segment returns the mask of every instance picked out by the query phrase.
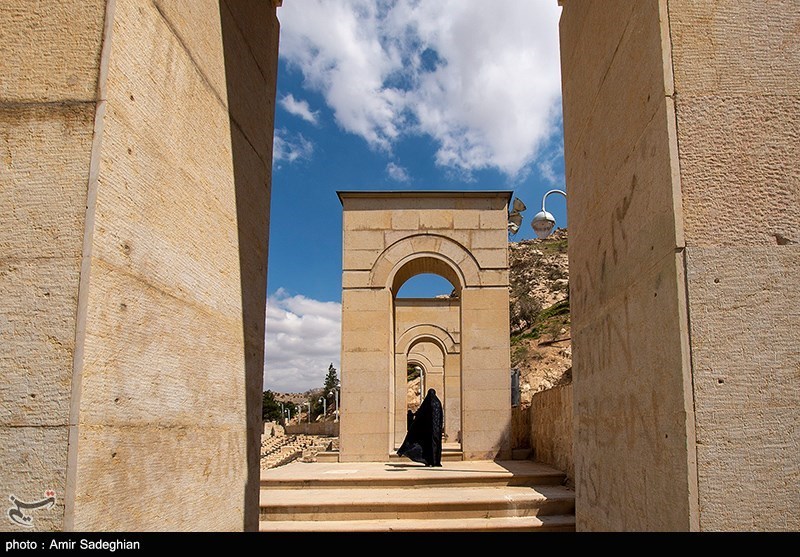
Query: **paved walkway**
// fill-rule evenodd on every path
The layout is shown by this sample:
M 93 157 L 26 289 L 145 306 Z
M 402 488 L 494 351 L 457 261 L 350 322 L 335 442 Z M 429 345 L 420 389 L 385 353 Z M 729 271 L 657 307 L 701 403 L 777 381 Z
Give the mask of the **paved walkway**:
M 435 479 L 439 481 L 466 479 L 476 474 L 496 476 L 500 479 L 520 474 L 548 474 L 557 471 L 546 465 L 527 460 L 510 460 L 508 461 L 443 461 L 442 467 L 429 467 L 409 461 L 405 462 L 304 462 L 297 461 L 272 469 L 262 470 L 261 475 L 263 480 L 300 481 L 317 480 L 327 478 L 347 478 L 353 480 L 365 481 L 396 480 L 401 475 L 403 480 L 412 483 L 416 480 Z

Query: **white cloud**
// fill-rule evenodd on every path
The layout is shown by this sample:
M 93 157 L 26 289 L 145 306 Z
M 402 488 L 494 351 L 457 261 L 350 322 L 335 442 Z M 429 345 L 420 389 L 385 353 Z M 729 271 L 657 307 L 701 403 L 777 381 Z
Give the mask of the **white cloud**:
M 565 181 L 563 170 L 563 146 L 556 146 L 556 148 L 550 150 L 539 157 L 537 164 L 537 168 L 543 179 L 553 187 L 563 188 Z
M 317 124 L 318 120 L 318 113 L 311 110 L 307 101 L 295 99 L 292 94 L 286 94 L 279 102 L 284 109 L 291 114 L 295 115 L 312 124 Z
M 313 143 L 299 133 L 292 135 L 287 129 L 277 129 L 274 134 L 273 143 L 273 164 L 285 161 L 291 163 L 299 159 L 310 159 L 313 153 L 314 149 Z
M 281 27 L 281 53 L 285 58 L 301 67 L 309 85 L 322 93 L 333 110 L 337 121 L 345 130 L 362 136 L 375 147 L 387 147 L 399 133 L 393 117 L 399 112 L 399 97 L 389 88 L 384 87 L 383 79 L 395 66 L 398 61 L 388 59 L 376 31 L 379 24 L 377 3 L 370 0 L 354 0 L 347 2 L 324 0 L 306 0 L 285 3 L 278 11 Z
M 392 162 L 391 162 L 386 166 L 386 171 L 391 178 L 396 181 L 401 182 L 408 182 L 410 178 L 409 177 L 406 169 Z
M 352 0 L 345 2 L 330 0 L 304 0 L 284 3 L 278 12 L 281 23 L 281 56 L 302 70 L 308 86 L 322 93 L 332 109 L 339 127 L 364 138 L 373 148 L 387 150 L 404 134 L 426 134 L 437 142 L 436 162 L 441 166 L 467 172 L 494 167 L 513 177 L 528 172 L 545 143 L 559 130 L 560 88 L 560 65 L 558 47 L 558 20 L 561 9 L 554 0 L 423 0 Z
M 290 296 L 285 290 L 280 289 L 268 298 L 267 307 L 264 388 L 286 393 L 301 392 L 323 386 L 328 367 L 331 363 L 339 370 L 341 339 L 341 304 L 333 302 L 322 302 L 299 295 Z

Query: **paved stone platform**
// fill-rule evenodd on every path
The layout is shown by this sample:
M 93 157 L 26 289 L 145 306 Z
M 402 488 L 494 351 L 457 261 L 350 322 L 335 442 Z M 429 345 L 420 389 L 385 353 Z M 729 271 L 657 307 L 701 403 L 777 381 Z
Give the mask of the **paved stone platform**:
M 574 531 L 574 491 L 563 485 L 566 475 L 552 467 L 528 460 L 505 461 L 443 461 L 442 467 L 429 467 L 413 462 L 294 462 L 277 468 L 261 471 L 261 514 L 260 531 L 265 532 L 345 532 L 414 531 L 418 532 L 477 531 Z
M 486 478 L 496 478 L 498 482 L 512 481 L 516 478 L 533 475 L 551 476 L 561 478 L 563 473 L 549 466 L 528 460 L 490 461 L 442 461 L 442 467 L 429 467 L 413 462 L 311 462 L 295 462 L 273 469 L 261 470 L 262 486 L 270 481 L 315 482 L 329 478 L 333 480 L 346 478 L 351 482 L 362 481 L 371 485 L 397 481 L 405 483 L 424 485 L 429 480 L 436 483 L 443 482 L 448 483 L 459 480 L 472 480 L 477 474 Z

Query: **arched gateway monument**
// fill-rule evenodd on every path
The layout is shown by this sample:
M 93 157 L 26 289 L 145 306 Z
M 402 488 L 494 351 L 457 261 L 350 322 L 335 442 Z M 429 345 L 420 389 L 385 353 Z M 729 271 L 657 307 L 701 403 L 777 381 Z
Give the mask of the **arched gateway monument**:
M 433 191 L 417 192 L 355 191 L 337 193 L 343 207 L 343 260 L 340 461 L 384 461 L 403 440 L 406 424 L 406 370 L 409 363 L 421 367 L 427 388 L 435 388 L 445 408 L 445 447 L 460 450 L 464 460 L 510 458 L 510 382 L 509 307 L 507 245 L 508 191 Z M 425 272 L 439 275 L 453 284 L 453 296 L 443 299 L 397 299 L 397 292 L 408 279 Z
M 55 493 L 53 507 L 37 509 L 30 524 L 0 518 L 0 531 L 222 531 L 258 529 L 268 247 L 281 0 L 3 0 L 0 4 L 0 138 L 0 376 L 0 498 L 36 502 L 47 490 Z M 559 24 L 565 176 L 568 215 L 573 385 L 568 400 L 578 531 L 800 531 L 800 164 L 800 3 L 727 0 L 548 0 L 563 5 Z M 470 460 L 508 452 L 509 387 L 505 250 L 507 193 L 406 194 L 341 193 L 345 223 L 341 459 L 386 459 L 400 432 L 397 378 L 406 362 L 426 367 L 426 379 L 443 388 L 448 435 Z M 459 294 L 447 308 L 406 306 L 393 297 L 403 280 L 430 269 L 449 278 Z

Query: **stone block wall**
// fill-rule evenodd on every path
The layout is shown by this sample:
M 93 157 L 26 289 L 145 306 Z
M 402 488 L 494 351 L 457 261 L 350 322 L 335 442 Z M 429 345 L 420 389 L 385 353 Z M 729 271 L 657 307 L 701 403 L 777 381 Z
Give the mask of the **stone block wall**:
M 34 10 L 29 2 L 14 0 L 1 5 L 4 33 L 0 46 L 14 63 L 13 79 L 3 81 L 2 124 L 8 153 L 0 202 L 4 208 L 0 284 L 4 297 L 20 301 L 3 310 L 0 333 L 13 349 L 2 360 L 4 376 L 15 377 L 3 394 L 3 446 L 18 447 L 5 467 L 2 488 L 28 498 L 45 488 L 56 490 L 59 511 L 35 516 L 35 527 L 50 530 L 256 530 L 258 518 L 258 485 L 269 206 L 278 25 L 273 2 L 212 0 L 48 1 L 46 9 Z
M 574 468 L 573 391 L 572 384 L 537 392 L 532 398 L 531 405 L 527 410 L 529 425 L 529 445 L 532 450 L 531 458 L 538 462 L 543 462 L 565 472 L 567 479 L 567 485 L 574 486 L 575 474 Z
M 580 530 L 688 530 L 696 526 L 693 420 L 690 389 L 688 334 L 681 248 L 683 244 L 674 108 L 670 60 L 664 44 L 666 2 L 622 0 L 605 3 L 566 0 L 560 21 L 567 200 L 570 223 L 570 293 L 572 322 L 575 441 L 576 515 Z
M 602 4 L 585 0 L 562 0 L 561 35 L 565 152 L 569 214 L 575 437 L 576 510 L 579 530 L 792 530 L 798 527 L 798 415 L 798 286 L 800 181 L 798 143 L 800 53 L 797 31 L 800 7 L 796 2 L 723 1 L 712 4 L 696 0 L 612 0 Z
M 698 492 L 701 530 L 798 530 L 800 526 L 800 427 L 800 124 L 800 3 L 722 0 L 711 7 L 698 0 L 669 0 L 669 37 L 673 63 L 681 196 L 685 237 L 685 258 L 697 440 Z
M 64 524 L 68 445 L 73 379 L 80 371 L 74 360 L 80 356 L 78 303 L 85 238 L 92 175 L 96 170 L 96 126 L 102 126 L 103 103 L 98 101 L 102 55 L 106 33 L 106 1 L 52 1 L 50 9 L 32 10 L 29 1 L 0 2 L 3 33 L 0 37 L 0 55 L 3 61 L 3 78 L 0 82 L 0 132 L 4 157 L 0 163 L 0 304 L 0 364 L 3 380 L 0 390 L 0 486 L 4 503 L 11 496 L 26 502 L 42 500 L 48 490 L 55 492 L 56 506 L 29 513 L 33 530 L 63 530 Z M 23 530 L 3 515 L 0 530 Z

